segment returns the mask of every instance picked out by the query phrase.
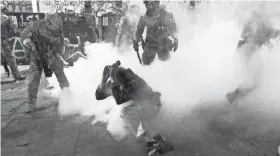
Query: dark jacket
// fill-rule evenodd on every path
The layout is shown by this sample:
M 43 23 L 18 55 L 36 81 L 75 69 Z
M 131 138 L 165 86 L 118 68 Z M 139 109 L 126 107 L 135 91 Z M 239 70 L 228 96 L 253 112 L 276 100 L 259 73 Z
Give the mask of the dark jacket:
M 106 83 L 103 89 L 98 86 L 98 87 L 95 94 L 97 100 L 101 100 L 105 99 L 110 96 L 113 95 L 113 96 L 115 100 L 118 105 L 125 103 L 131 100 L 153 100 L 157 98 L 160 105 L 160 93 L 158 92 L 153 92 L 152 88 L 141 78 L 138 75 L 134 74 L 134 77 L 122 86 L 111 83 L 110 81 Z

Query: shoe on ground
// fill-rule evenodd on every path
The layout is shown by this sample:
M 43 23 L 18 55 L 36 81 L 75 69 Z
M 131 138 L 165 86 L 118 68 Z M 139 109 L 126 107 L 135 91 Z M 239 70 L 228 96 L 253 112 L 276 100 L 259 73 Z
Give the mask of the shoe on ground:
M 147 150 L 148 156 L 152 156 L 156 154 L 158 150 L 158 146 L 157 142 L 153 141 L 148 141 L 147 144 Z
M 29 104 L 28 107 L 28 109 L 26 113 L 29 114 L 35 112 L 36 108 L 35 105 Z
M 226 95 L 227 99 L 229 102 L 229 103 L 233 103 L 236 99 L 236 93 L 237 95 L 236 91 L 232 92 L 231 92 Z
M 25 80 L 26 78 L 26 76 L 19 76 L 14 79 L 17 81 Z
M 148 155 L 151 156 L 152 156 L 158 153 L 160 155 L 162 155 L 174 150 L 174 146 L 171 141 L 164 138 L 159 134 L 156 134 L 153 138 L 153 140 L 148 142 L 147 145 L 148 151 Z
M 54 86 L 48 86 L 47 89 L 49 90 L 54 89 Z

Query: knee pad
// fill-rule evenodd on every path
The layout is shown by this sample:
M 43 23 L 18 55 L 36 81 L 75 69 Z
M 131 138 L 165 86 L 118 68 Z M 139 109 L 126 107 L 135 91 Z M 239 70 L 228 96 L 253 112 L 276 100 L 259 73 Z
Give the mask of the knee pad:
M 160 56 L 159 55 L 159 60 L 164 61 L 168 60 L 170 58 L 169 53 L 168 55 Z
M 141 60 L 143 61 L 143 65 L 150 65 L 152 62 L 152 60 L 146 59 Z

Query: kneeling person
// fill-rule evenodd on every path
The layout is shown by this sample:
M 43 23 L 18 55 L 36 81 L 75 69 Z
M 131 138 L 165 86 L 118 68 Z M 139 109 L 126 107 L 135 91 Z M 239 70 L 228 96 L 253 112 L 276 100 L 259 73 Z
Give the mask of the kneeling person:
M 146 128 L 146 124 L 159 113 L 159 110 L 162 105 L 160 99 L 161 94 L 158 92 L 154 92 L 150 86 L 141 78 L 137 75 L 133 73 L 132 69 L 126 69 L 120 66 L 120 61 L 104 68 L 102 80 L 96 91 L 96 100 L 102 100 L 112 95 L 118 105 L 125 103 L 126 106 L 122 108 L 121 116 L 129 126 L 132 131 L 136 137 L 143 136 L 146 141 L 147 141 L 148 155 L 153 155 L 157 153 L 162 154 L 167 153 L 175 148 L 169 142 L 169 146 L 166 140 L 158 134 L 152 137 L 150 133 Z M 143 130 L 140 134 L 138 129 Z M 108 81 L 109 77 L 111 79 Z

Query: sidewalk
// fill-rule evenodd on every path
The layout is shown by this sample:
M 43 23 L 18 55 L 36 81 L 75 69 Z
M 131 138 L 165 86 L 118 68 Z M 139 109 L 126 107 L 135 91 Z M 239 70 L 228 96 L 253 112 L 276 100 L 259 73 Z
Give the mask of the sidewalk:
M 26 81 L 21 81 L 17 83 L 8 83 L 1 86 L 1 107 L 2 105 L 1 114 L 1 140 L 1 156 L 75 156 L 122 156 L 143 156 L 145 151 L 141 151 L 135 143 L 130 143 L 129 148 L 125 145 L 122 145 L 128 143 L 121 143 L 114 141 L 107 131 L 105 126 L 101 124 L 97 124 L 93 127 L 86 117 L 71 116 L 61 117 L 57 111 L 58 100 L 49 98 L 40 91 L 38 97 L 39 97 L 37 105 L 40 109 L 31 115 L 24 113 L 27 109 L 27 102 L 26 104 L 27 97 L 26 93 L 27 83 Z M 41 90 L 44 86 L 44 80 L 41 80 Z
M 88 117 L 68 116 L 61 117 L 57 111 L 58 100 L 49 97 L 40 92 L 38 96 L 39 98 L 37 105 L 40 109 L 31 115 L 24 113 L 27 109 L 27 98 L 26 94 L 27 82 L 21 80 L 20 82 L 1 85 L 1 115 L 2 119 L 1 128 L 1 155 L 4 156 L 145 156 L 145 148 L 131 136 L 127 137 L 124 142 L 117 142 L 111 136 L 104 125 L 98 123 L 92 126 Z M 218 119 L 224 117 L 217 112 L 211 117 L 207 116 L 210 111 L 206 109 L 196 115 L 189 116 L 186 121 L 180 121 L 191 124 L 192 119 L 202 118 L 203 122 L 199 123 L 202 129 L 197 130 L 191 126 L 187 127 L 184 123 L 181 127 L 174 127 L 175 130 L 171 133 L 173 141 L 175 145 L 175 152 L 168 155 L 184 156 L 184 155 L 207 156 L 213 155 L 220 156 L 231 156 L 240 155 L 238 156 L 257 155 L 277 156 L 277 149 L 280 143 L 280 125 L 272 125 L 275 129 L 263 134 L 250 134 L 247 132 L 249 125 L 245 128 L 242 124 L 249 122 L 252 128 L 259 125 L 253 125 L 252 119 L 247 119 L 237 124 Z M 41 90 L 45 85 L 45 81 L 41 79 Z
M 1 73 L 1 84 L 11 83 L 11 82 L 15 81 L 13 77 L 12 73 L 10 73 L 10 75 L 11 76 L 7 77 L 7 74 L 6 74 L 3 66 L 1 64 L 1 71 L 0 69 Z M 19 72 L 20 71 L 26 73 L 29 68 L 29 65 L 18 65 Z M 11 69 L 10 71 L 11 72 Z

